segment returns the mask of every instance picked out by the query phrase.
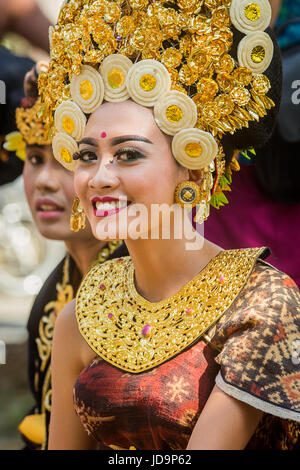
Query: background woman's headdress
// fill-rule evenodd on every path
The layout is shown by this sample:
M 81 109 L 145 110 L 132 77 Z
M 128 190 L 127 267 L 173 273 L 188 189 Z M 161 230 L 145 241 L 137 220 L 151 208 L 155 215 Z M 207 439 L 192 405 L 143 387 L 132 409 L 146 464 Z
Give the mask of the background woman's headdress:
M 8 134 L 5 138 L 4 149 L 11 151 L 15 151 L 17 156 L 22 160 L 25 160 L 26 156 L 26 145 L 51 145 L 51 140 L 45 128 L 42 117 L 42 112 L 41 99 L 38 94 L 38 76 L 42 71 L 46 71 L 48 67 L 48 64 L 44 62 L 40 62 L 35 65 L 31 71 L 26 74 L 24 81 L 24 88 L 25 96 L 21 101 L 20 106 L 16 110 L 16 123 L 18 130 Z

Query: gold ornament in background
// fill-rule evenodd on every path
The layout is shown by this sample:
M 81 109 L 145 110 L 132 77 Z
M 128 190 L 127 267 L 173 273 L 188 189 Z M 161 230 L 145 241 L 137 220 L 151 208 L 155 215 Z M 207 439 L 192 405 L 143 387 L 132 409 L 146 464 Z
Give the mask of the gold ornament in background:
M 75 197 L 73 204 L 71 216 L 70 221 L 70 229 L 75 232 L 77 232 L 82 229 L 86 228 L 86 217 L 84 212 L 80 204 L 80 201 L 78 197 Z
M 41 100 L 42 99 L 38 98 L 34 105 L 29 108 L 23 108 L 21 107 L 16 109 L 16 124 L 24 139 L 28 145 L 51 145 L 51 137 L 47 137 L 46 133 L 41 116 Z

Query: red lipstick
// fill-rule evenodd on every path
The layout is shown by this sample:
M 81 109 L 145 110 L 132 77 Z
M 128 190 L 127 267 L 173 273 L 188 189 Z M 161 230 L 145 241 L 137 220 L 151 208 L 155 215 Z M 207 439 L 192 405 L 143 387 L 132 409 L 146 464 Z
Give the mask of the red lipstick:
M 92 198 L 91 203 L 92 201 L 93 207 L 94 215 L 99 218 L 107 217 L 115 214 L 119 212 L 127 207 L 129 203 L 126 198 L 124 198 L 120 199 L 107 196 L 103 197 L 96 197 Z M 101 203 L 103 205 L 106 203 L 112 203 L 112 201 L 116 203 L 115 207 L 110 208 L 108 207 L 100 207 L 98 206 L 100 205 L 96 203 Z

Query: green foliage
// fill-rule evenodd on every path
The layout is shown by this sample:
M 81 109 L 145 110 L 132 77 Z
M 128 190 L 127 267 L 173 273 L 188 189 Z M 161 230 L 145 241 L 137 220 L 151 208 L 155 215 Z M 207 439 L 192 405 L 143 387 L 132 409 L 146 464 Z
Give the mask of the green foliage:
M 221 193 L 214 193 L 211 198 L 210 203 L 214 208 L 219 209 L 223 206 L 229 203 L 228 199 L 227 198 L 223 192 L 219 192 Z
M 252 156 L 248 154 L 248 152 L 255 156 L 256 156 L 256 153 L 254 148 L 251 147 L 246 150 L 240 152 L 242 156 L 246 158 L 247 160 L 251 160 L 252 158 Z

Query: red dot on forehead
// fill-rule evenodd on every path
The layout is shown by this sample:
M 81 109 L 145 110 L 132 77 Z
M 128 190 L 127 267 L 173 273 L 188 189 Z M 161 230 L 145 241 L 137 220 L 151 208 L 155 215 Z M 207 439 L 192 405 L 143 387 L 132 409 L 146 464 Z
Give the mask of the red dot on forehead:
M 107 137 L 107 133 L 106 132 L 102 132 L 100 135 L 101 138 L 106 138 Z

